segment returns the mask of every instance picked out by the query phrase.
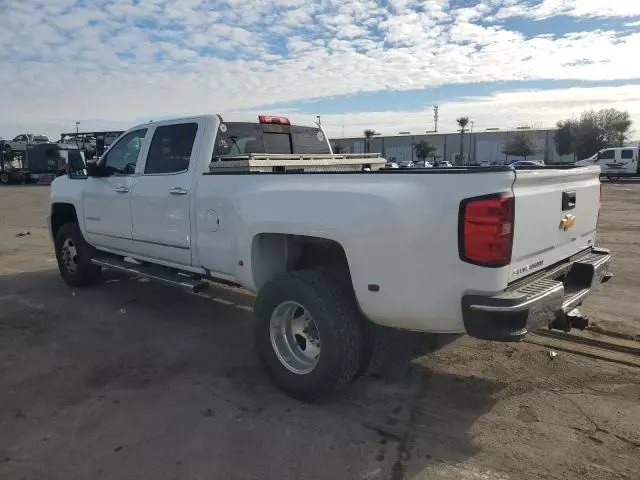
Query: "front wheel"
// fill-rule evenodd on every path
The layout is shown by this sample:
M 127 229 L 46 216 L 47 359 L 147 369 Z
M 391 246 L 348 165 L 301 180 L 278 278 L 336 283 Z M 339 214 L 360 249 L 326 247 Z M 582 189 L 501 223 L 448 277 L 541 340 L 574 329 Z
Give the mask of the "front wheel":
M 270 376 L 277 387 L 295 398 L 305 401 L 314 401 L 327 396 L 348 383 L 354 378 L 361 363 L 363 345 L 362 334 L 362 322 L 353 294 L 319 271 L 308 270 L 295 272 L 283 275 L 270 282 L 261 289 L 255 302 L 254 309 L 257 320 L 255 333 L 257 350 Z
M 5 185 L 10 183 L 11 179 L 10 175 L 8 173 L 4 172 L 0 174 L 0 183 Z
M 77 223 L 73 222 L 62 225 L 56 234 L 55 247 L 57 261 L 60 273 L 65 283 L 72 287 L 84 287 L 98 282 L 101 276 L 101 268 L 91 263 L 91 255 L 92 247 L 85 242 Z

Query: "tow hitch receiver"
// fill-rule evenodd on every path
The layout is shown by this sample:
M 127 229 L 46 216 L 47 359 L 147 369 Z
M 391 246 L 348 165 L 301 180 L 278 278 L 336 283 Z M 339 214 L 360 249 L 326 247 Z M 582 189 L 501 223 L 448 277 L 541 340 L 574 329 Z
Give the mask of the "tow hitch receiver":
M 580 330 L 583 330 L 589 326 L 589 319 L 581 314 L 579 310 L 576 308 L 567 313 L 561 311 L 556 314 L 556 320 L 549 325 L 549 330 L 554 329 L 561 330 L 568 333 L 572 328 L 576 328 Z

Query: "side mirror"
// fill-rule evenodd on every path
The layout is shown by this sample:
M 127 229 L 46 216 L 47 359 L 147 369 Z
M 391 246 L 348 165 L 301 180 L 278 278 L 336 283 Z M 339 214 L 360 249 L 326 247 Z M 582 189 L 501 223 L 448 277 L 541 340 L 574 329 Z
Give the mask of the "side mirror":
M 88 161 L 86 168 L 88 177 L 109 177 L 109 171 L 105 168 L 101 166 L 95 161 Z

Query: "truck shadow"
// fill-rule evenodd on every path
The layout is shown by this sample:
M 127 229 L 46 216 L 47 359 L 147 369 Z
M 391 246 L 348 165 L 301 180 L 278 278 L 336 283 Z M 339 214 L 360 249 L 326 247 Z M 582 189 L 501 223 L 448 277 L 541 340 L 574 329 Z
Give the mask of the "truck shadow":
M 0 381 L 0 391 L 20 392 L 0 400 L 1 411 L 38 411 L 45 416 L 61 408 L 82 409 L 85 403 L 116 391 L 143 396 L 150 390 L 180 383 L 181 401 L 173 406 L 182 410 L 192 397 L 196 403 L 201 391 L 211 396 L 212 407 L 204 412 L 205 417 L 216 409 L 245 422 L 266 423 L 271 427 L 253 432 L 256 442 L 265 447 L 261 455 L 269 456 L 274 432 L 287 431 L 292 445 L 303 442 L 303 435 L 315 435 L 317 444 L 336 442 L 324 451 L 328 462 L 349 467 L 350 458 L 342 456 L 341 449 L 355 449 L 361 452 L 360 463 L 379 478 L 399 480 L 440 465 L 456 464 L 476 454 L 472 430 L 479 417 L 491 410 L 504 384 L 492 380 L 454 374 L 415 365 L 395 381 L 363 379 L 329 401 L 314 405 L 302 404 L 275 390 L 260 365 L 253 348 L 250 308 L 252 296 L 227 288 L 214 288 L 204 296 L 191 295 L 166 287 L 107 272 L 102 286 L 75 291 L 63 285 L 55 269 L 0 277 L 0 297 L 4 306 L 0 315 L 0 364 L 6 365 L 7 374 Z M 327 478 L 327 472 L 303 472 L 305 478 Z M 9 360 L 19 355 L 31 359 L 29 367 Z M 276 466 L 274 472 L 264 472 L 264 479 L 283 472 Z M 243 465 L 235 465 L 235 472 L 242 478 Z M 10 440 L 0 433 L 0 446 Z M 299 473 L 277 478 L 296 478 Z M 62 437 L 60 453 L 66 448 Z M 203 421 L 200 414 L 193 422 Z M 351 478 L 351 473 L 339 478 Z
M 600 181 L 605 184 L 618 185 L 635 184 L 639 184 L 640 182 L 640 178 L 627 178 L 623 179 L 614 180 L 604 179 Z

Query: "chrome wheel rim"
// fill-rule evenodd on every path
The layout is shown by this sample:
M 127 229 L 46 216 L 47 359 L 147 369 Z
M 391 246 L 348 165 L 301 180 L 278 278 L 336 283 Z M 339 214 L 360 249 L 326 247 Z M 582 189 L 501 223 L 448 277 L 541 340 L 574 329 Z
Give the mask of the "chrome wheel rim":
M 282 365 L 293 373 L 300 375 L 307 374 L 314 370 L 317 365 L 321 352 L 320 335 L 312 316 L 305 307 L 296 302 L 287 301 L 280 304 L 273 310 L 270 321 L 270 336 L 272 347 Z
M 78 266 L 78 256 L 76 247 L 74 241 L 70 238 L 66 238 L 62 245 L 61 252 L 61 261 L 63 266 L 68 272 L 72 274 L 76 273 Z

